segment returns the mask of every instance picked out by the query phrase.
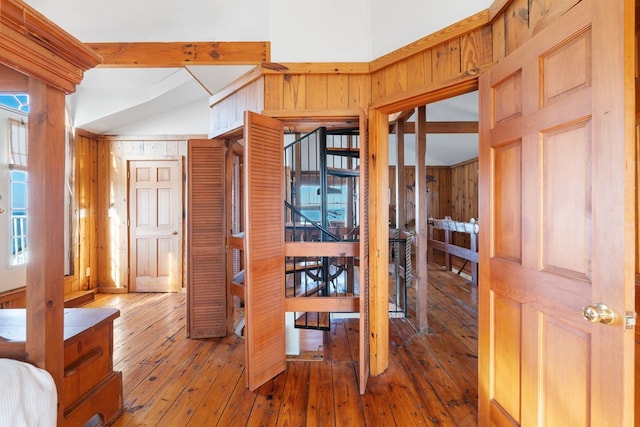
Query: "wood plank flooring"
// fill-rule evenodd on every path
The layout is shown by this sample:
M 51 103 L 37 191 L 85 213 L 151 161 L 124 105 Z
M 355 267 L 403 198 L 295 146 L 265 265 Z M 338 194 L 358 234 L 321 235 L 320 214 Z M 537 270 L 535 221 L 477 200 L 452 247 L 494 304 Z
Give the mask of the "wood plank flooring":
M 429 266 L 429 334 L 418 335 L 411 322 L 412 317 L 390 319 L 390 366 L 381 376 L 369 378 L 366 394 L 360 395 L 357 388 L 358 318 L 332 319 L 330 332 L 305 332 L 304 343 L 316 348 L 322 345 L 323 358 L 287 361 L 287 370 L 254 392 L 247 391 L 244 375 L 244 338 L 234 335 L 218 339 L 191 340 L 185 337 L 185 294 L 97 294 L 95 301 L 84 306 L 108 306 L 120 308 L 121 316 L 115 321 L 114 342 L 114 368 L 123 372 L 124 412 L 114 426 L 442 426 L 477 426 L 477 292 L 463 278 L 434 265 Z M 413 304 L 413 293 L 410 289 L 409 300 Z

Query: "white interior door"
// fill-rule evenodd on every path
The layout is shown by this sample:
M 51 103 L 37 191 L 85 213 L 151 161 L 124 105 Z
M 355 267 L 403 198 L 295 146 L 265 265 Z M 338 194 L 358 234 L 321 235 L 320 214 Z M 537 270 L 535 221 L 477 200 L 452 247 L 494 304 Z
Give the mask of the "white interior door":
M 130 256 L 129 276 L 130 290 L 136 292 L 176 292 L 182 289 L 182 213 L 183 209 L 182 184 L 182 168 L 179 159 L 168 160 L 137 160 L 129 162 L 129 198 Z

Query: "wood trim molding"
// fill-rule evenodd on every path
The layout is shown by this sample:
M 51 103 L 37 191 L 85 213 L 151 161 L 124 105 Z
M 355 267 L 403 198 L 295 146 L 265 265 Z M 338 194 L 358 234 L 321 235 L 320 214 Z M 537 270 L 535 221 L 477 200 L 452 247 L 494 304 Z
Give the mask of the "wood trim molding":
M 303 63 L 265 63 L 261 64 L 262 69 L 264 74 L 370 74 L 370 63 L 366 62 L 325 62 L 305 62 Z
M 489 22 L 493 22 L 495 18 L 501 15 L 504 11 L 514 0 L 494 0 L 492 4 L 488 9 L 489 13 Z
M 211 41 L 207 42 L 123 42 L 101 43 L 89 43 L 85 45 L 98 55 L 102 56 L 103 60 L 101 67 L 138 68 L 154 67 L 161 68 L 181 67 L 192 65 L 246 65 L 259 64 L 270 60 L 270 42 L 264 41 L 218 42 Z
M 371 108 L 390 114 L 416 107 L 473 91 L 478 89 L 478 77 L 485 69 L 480 69 L 476 75 L 463 75 L 448 81 L 417 87 L 408 91 L 379 100 L 372 104 Z
M 461 21 L 457 22 L 434 33 L 413 42 L 396 50 L 374 60 L 370 64 L 370 71 L 374 72 L 406 58 L 444 42 L 487 25 L 489 24 L 489 10 L 484 10 L 469 17 Z
M 241 89 L 257 80 L 263 76 L 263 71 L 261 67 L 257 66 L 239 77 L 221 90 L 210 96 L 209 101 L 209 105 L 212 106 L 220 102 Z
M 101 62 L 102 58 L 97 54 L 42 15 L 21 1 L 15 0 L 0 0 L 0 62 L 25 74 L 38 78 L 52 87 L 67 93 L 73 92 L 82 79 L 85 71 L 94 67 Z

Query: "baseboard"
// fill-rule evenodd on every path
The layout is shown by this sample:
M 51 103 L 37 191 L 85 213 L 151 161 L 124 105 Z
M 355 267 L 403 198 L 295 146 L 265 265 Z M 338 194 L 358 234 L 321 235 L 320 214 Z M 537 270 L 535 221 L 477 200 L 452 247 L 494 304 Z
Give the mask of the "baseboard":
M 121 294 L 128 293 L 128 289 L 127 288 L 115 287 L 108 287 L 98 286 L 98 293 L 113 294 Z
M 79 307 L 88 302 L 94 300 L 94 295 L 96 292 L 96 290 L 90 290 L 86 291 L 81 291 L 73 292 L 69 294 L 65 295 L 64 301 L 64 306 L 67 308 Z

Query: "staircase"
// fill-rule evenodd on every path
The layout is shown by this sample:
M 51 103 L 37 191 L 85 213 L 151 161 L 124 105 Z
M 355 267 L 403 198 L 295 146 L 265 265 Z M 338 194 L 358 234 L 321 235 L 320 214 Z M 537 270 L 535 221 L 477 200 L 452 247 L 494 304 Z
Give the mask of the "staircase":
M 348 241 L 358 242 L 359 139 L 358 129 L 328 130 L 323 126 L 303 136 L 285 147 L 286 198 L 285 203 L 285 241 L 309 243 L 309 255 L 286 257 L 286 268 L 285 293 L 288 298 L 305 297 L 356 297 L 359 293 L 357 279 L 358 258 L 353 256 L 323 256 L 321 249 L 313 256 L 313 243 Z M 302 312 L 295 315 L 297 328 L 318 329 L 328 330 L 330 326 L 330 315 L 326 312 Z

